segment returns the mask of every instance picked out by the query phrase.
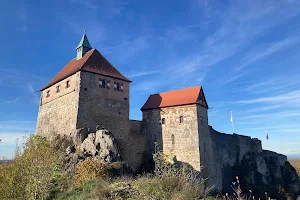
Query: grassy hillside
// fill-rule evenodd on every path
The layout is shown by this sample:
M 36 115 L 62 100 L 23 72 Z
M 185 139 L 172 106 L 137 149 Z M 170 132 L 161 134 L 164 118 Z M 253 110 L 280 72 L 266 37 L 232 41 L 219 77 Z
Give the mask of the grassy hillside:
M 293 166 L 296 170 L 299 176 L 300 176 L 300 159 L 292 159 L 288 161 L 292 164 L 290 165 L 294 165 Z

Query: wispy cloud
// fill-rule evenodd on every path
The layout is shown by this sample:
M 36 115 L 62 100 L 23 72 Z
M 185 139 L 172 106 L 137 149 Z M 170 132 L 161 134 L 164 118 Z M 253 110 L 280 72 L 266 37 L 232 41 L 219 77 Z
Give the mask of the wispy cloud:
M 3 121 L 0 121 L 0 127 L 1 129 L 0 133 L 3 132 L 34 132 L 35 130 L 36 121 L 22 120 L 7 120 Z
M 281 41 L 270 44 L 267 46 L 259 47 L 258 49 L 254 49 L 250 52 L 246 54 L 242 65 L 240 65 L 234 69 L 237 71 L 239 71 L 250 65 L 251 63 L 264 59 L 264 58 L 293 45 L 297 45 L 298 44 L 300 40 L 298 36 L 296 37 L 287 38 Z
M 27 89 L 31 95 L 32 97 L 32 102 L 38 105 L 40 103 L 39 100 L 39 96 L 37 92 L 33 87 L 31 83 L 30 85 L 28 82 L 27 87 Z
M 300 129 L 278 129 L 280 130 L 275 130 L 273 131 L 280 132 L 299 132 L 300 134 Z
M 17 10 L 16 15 L 19 21 L 20 25 L 18 28 L 18 30 L 23 31 L 21 32 L 26 32 L 28 29 L 28 11 L 27 7 L 23 4 L 21 4 L 23 3 L 19 4 L 19 8 Z
M 8 145 L 16 145 L 18 141 L 18 145 L 20 141 L 21 143 L 24 137 L 25 138 L 29 136 L 29 134 L 27 133 L 0 133 L 0 137 L 1 141 L 0 146 L 1 144 Z
M 256 98 L 248 100 L 243 100 L 236 102 L 240 104 L 245 104 L 262 103 L 293 103 L 298 104 L 296 103 L 300 101 L 300 90 L 297 90 L 290 92 L 279 95 L 274 96 L 264 97 Z
M 134 78 L 148 75 L 155 74 L 161 72 L 158 70 L 150 70 L 146 71 L 145 69 L 145 71 L 141 70 L 143 71 L 132 72 L 127 75 L 128 78 Z
M 18 101 L 18 98 L 15 98 L 11 100 L 1 100 L 0 98 L 0 105 L 6 104 L 10 104 L 15 103 Z

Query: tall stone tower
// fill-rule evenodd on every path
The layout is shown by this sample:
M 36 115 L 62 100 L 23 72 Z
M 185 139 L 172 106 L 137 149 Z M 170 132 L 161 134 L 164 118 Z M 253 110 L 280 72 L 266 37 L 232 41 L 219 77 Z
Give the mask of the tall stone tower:
M 172 154 L 180 162 L 186 163 L 190 165 L 195 169 L 200 171 L 200 165 L 206 164 L 205 155 L 206 136 L 208 133 L 208 119 L 207 112 L 208 106 L 201 86 L 194 87 L 151 95 L 141 109 L 143 114 L 144 131 L 147 137 L 148 151 L 153 153 L 161 150 L 167 154 Z
M 41 95 L 40 102 L 37 125 L 37 134 L 45 136 L 51 136 L 55 134 L 66 135 L 72 135 L 76 129 L 85 127 L 90 128 L 92 132 L 98 125 L 117 133 L 122 134 L 124 127 L 128 123 L 129 113 L 129 87 L 131 81 L 121 74 L 111 63 L 106 60 L 100 52 L 92 48 L 85 32 L 77 48 L 77 56 L 68 63 L 45 87 L 41 89 Z M 116 126 L 117 122 L 121 126 Z

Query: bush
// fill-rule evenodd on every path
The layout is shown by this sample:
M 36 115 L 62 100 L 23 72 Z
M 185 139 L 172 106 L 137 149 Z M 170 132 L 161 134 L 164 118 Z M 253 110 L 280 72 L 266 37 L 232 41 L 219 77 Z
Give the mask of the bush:
M 0 166 L 0 199 L 45 199 L 50 196 L 55 185 L 60 181 L 61 173 L 62 158 L 61 154 L 42 137 L 31 135 L 24 143 L 22 148 L 23 150 L 23 154 L 19 145 L 17 148 L 14 161 L 6 164 Z
M 77 167 L 75 173 L 76 180 L 76 184 L 79 185 L 88 182 L 96 180 L 101 178 L 106 177 L 109 175 L 107 165 L 103 162 L 99 160 L 90 158 L 88 158 L 80 163 Z
M 164 199 L 169 200 L 190 199 L 200 199 L 206 196 L 208 192 L 205 187 L 203 179 L 199 177 L 199 172 L 195 171 L 187 165 L 176 166 L 175 164 L 170 163 L 165 155 L 161 153 L 154 154 L 155 166 L 155 175 L 148 175 L 138 178 L 135 183 L 137 187 L 139 199 Z

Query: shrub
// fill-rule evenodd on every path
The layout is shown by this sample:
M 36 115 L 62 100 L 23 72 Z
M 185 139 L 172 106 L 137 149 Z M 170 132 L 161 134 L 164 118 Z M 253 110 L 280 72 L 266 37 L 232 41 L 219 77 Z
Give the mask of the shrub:
M 51 195 L 52 190 L 56 184 L 60 181 L 62 160 L 61 154 L 56 150 L 42 137 L 31 135 L 24 143 L 22 148 L 23 152 L 22 153 L 19 145 L 17 148 L 14 161 L 10 163 L 2 165 L 0 171 L 0 199 L 45 199 Z
M 208 192 L 205 187 L 204 180 L 200 177 L 199 172 L 195 171 L 190 167 L 184 164 L 177 166 L 175 161 L 174 164 L 169 162 L 167 156 L 161 153 L 154 154 L 155 168 L 155 175 L 146 175 L 141 177 L 136 180 L 135 184 L 137 187 L 139 199 L 164 199 L 169 200 L 190 199 L 200 199 L 206 196 Z
M 107 177 L 109 175 L 107 165 L 103 162 L 97 159 L 88 158 L 80 163 L 77 167 L 75 173 L 76 180 L 76 184 L 78 185 L 95 180 L 99 179 L 103 177 Z

